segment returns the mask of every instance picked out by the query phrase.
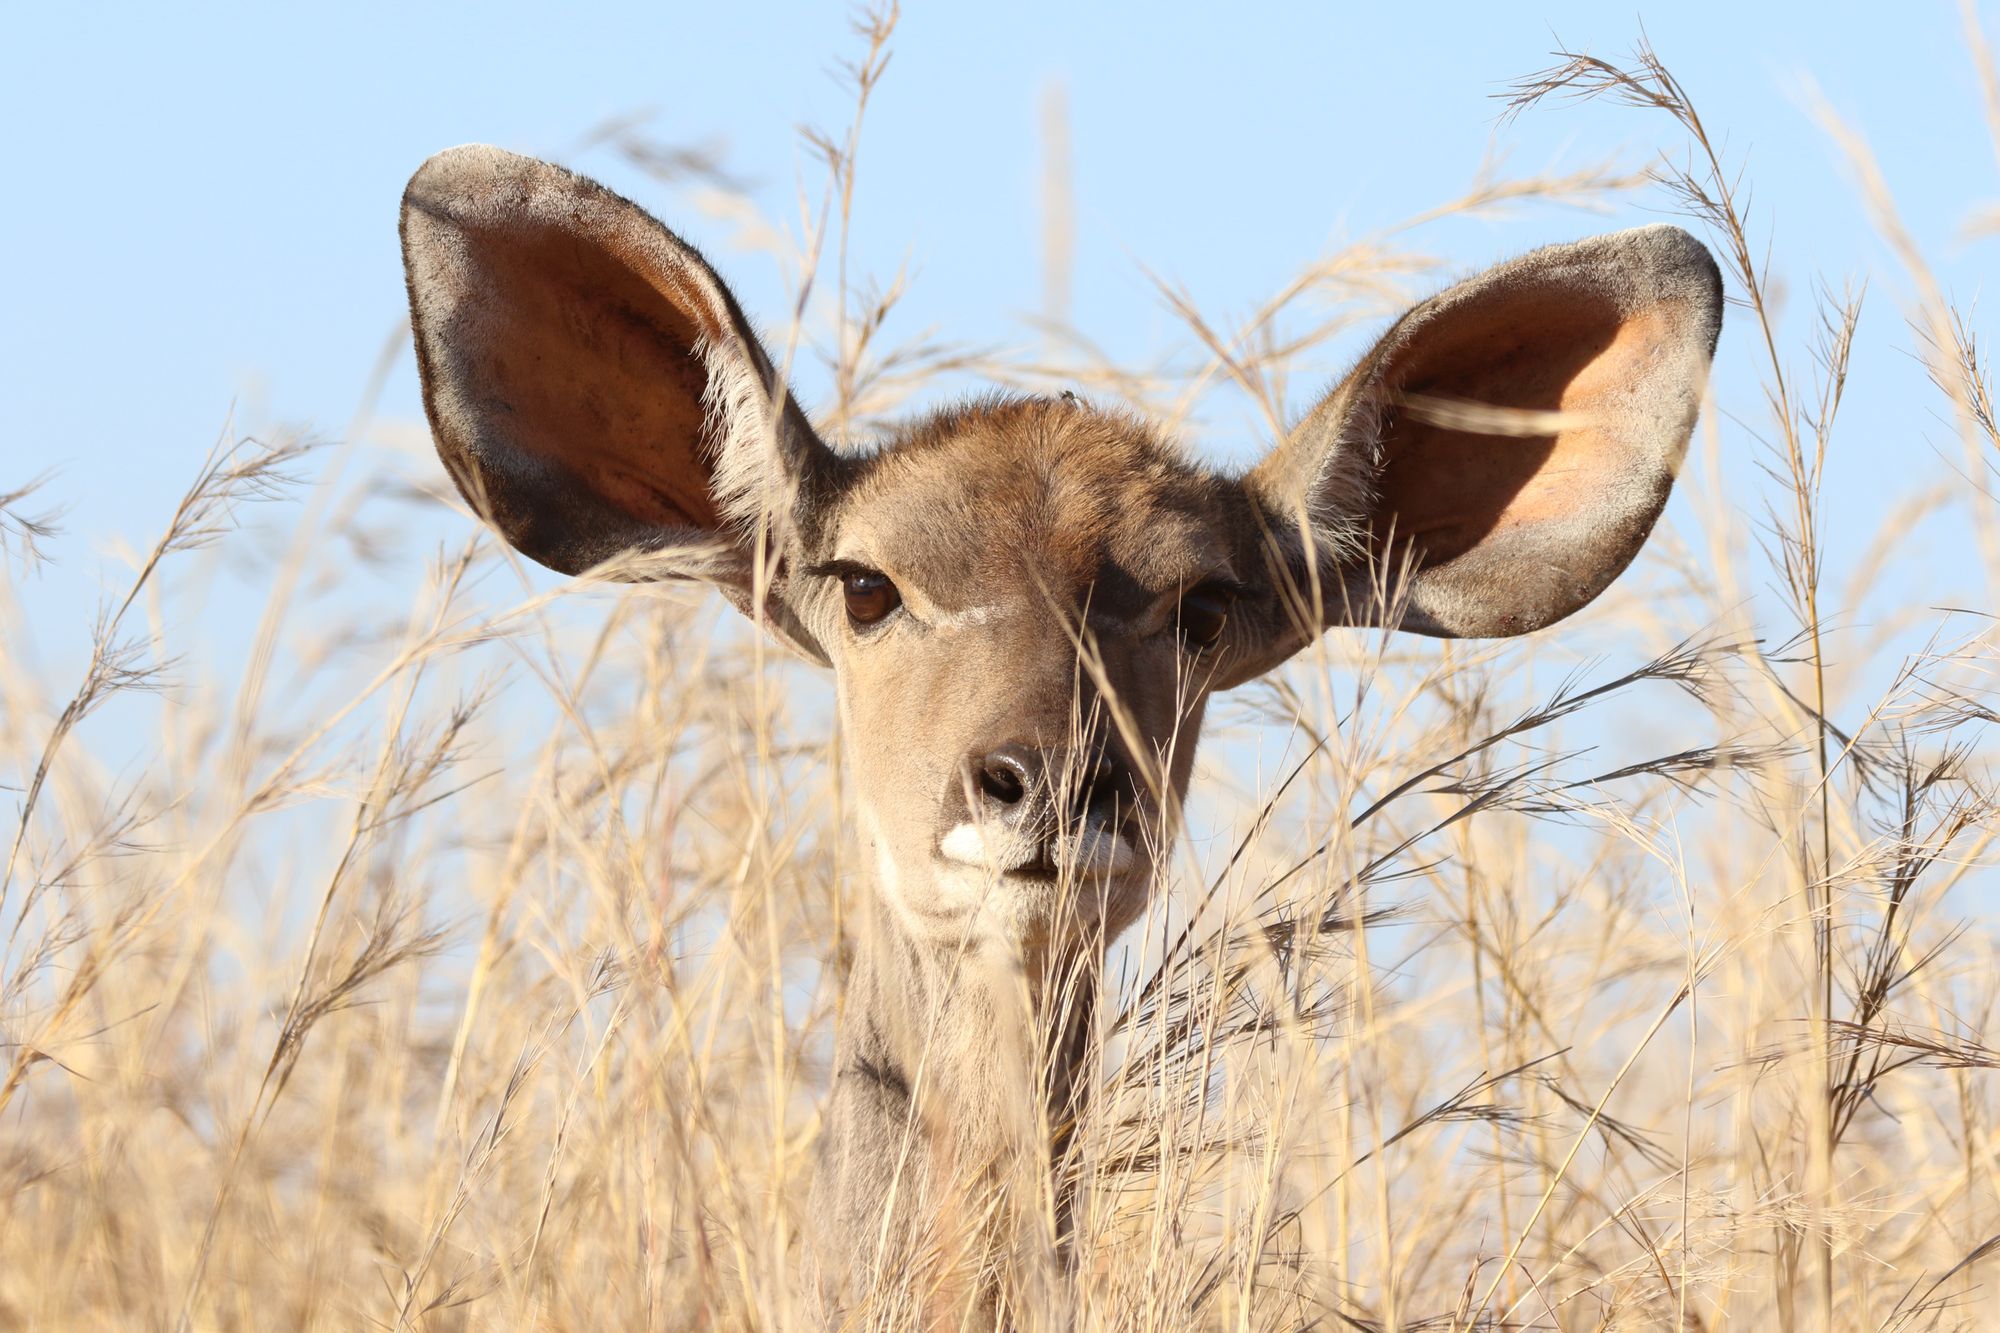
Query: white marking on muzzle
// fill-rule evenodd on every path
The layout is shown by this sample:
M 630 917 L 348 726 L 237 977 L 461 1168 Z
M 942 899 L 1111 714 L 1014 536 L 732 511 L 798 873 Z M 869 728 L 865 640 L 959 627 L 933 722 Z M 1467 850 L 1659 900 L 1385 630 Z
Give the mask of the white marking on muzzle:
M 1036 862 L 1041 852 L 1037 840 L 1000 825 L 963 822 L 952 828 L 939 843 L 942 856 L 953 863 L 1007 873 Z M 1125 873 L 1134 864 L 1135 852 L 1129 840 L 1122 835 L 1091 826 L 1076 837 L 1063 839 L 1057 846 L 1057 859 L 1064 868 L 1079 874 L 1114 875 Z

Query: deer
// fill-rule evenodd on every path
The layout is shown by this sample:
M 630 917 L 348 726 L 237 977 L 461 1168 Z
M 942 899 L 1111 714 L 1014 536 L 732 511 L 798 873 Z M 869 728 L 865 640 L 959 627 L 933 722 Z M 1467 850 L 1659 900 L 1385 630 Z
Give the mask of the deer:
M 1588 606 L 1630 564 L 1660 516 L 1688 448 L 1722 324 L 1722 280 L 1708 249 L 1677 226 L 1658 224 L 1541 248 L 1462 280 L 1414 306 L 1254 466 L 1235 474 L 1202 464 L 1138 415 L 1065 394 L 982 396 L 927 412 L 864 446 L 829 446 L 796 399 L 729 289 L 698 251 L 633 202 L 561 167 L 487 146 L 459 146 L 423 162 L 403 195 L 400 232 L 423 403 L 439 457 L 469 506 L 519 554 L 561 573 L 710 584 L 787 650 L 830 671 L 867 885 L 843 999 L 804 1230 L 814 1301 L 829 1324 L 864 1311 L 895 1326 L 995 1328 L 1040 1300 L 1033 1275 L 1062 1271 L 1068 1206 L 1051 1183 L 1053 1154 L 1088 1102 L 1090 1029 L 1107 951 L 1157 894 L 1209 699 L 1266 673 L 1336 627 L 1480 638 L 1531 634 Z

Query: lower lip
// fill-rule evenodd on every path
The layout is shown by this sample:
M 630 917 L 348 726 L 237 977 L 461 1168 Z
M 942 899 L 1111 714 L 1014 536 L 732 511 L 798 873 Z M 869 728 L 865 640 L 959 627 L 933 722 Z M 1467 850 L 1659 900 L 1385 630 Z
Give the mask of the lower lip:
M 1034 883 L 1054 883 L 1065 877 L 1064 873 L 1056 868 L 1038 867 L 1022 867 L 998 871 L 999 878 Z M 1130 867 L 1116 871 L 1106 868 L 1085 868 L 1073 871 L 1070 877 L 1081 880 L 1100 880 L 1124 878 L 1130 871 Z M 985 869 L 981 867 L 964 866 L 956 862 L 947 862 L 964 869 Z

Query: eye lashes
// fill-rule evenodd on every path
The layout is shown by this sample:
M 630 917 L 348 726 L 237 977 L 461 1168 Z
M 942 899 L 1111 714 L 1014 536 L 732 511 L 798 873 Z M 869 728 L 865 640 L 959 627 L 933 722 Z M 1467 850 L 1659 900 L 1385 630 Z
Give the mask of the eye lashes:
M 811 566 L 804 571 L 808 576 L 817 577 L 839 578 L 854 575 L 880 575 L 884 572 L 875 567 L 855 561 L 836 559 Z

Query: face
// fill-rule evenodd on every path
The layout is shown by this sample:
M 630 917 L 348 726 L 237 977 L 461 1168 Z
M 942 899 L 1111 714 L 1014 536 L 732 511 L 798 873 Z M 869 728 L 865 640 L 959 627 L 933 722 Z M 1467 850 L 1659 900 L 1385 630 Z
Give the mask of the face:
M 914 427 L 845 469 L 790 592 L 832 664 L 863 837 L 870 843 L 882 896 L 911 932 L 927 937 L 1037 947 L 1115 936 L 1143 906 L 1184 797 L 1203 711 L 1246 587 L 1236 521 L 1248 506 L 1237 486 L 1186 464 L 1138 423 L 1063 399 L 1036 399 L 948 412 Z

